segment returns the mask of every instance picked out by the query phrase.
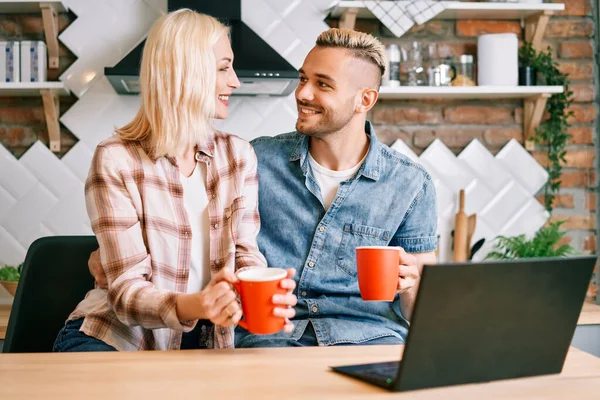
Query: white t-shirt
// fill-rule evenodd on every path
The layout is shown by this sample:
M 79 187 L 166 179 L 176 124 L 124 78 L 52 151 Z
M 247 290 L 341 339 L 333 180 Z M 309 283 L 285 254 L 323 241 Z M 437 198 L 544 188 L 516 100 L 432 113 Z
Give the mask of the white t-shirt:
M 315 161 L 309 152 L 309 161 L 314 177 L 320 188 L 326 212 L 328 210 L 337 193 L 340 183 L 353 177 L 359 169 L 364 161 L 367 155 L 356 165 L 349 169 L 341 171 L 336 171 L 330 170 L 322 166 Z
M 211 277 L 210 266 L 210 224 L 208 210 L 208 204 L 209 202 L 205 186 L 207 172 L 205 163 L 198 162 L 191 176 L 187 177 L 180 174 L 180 179 L 183 186 L 184 202 L 184 206 L 187 213 L 191 228 L 192 237 L 191 248 L 191 258 L 189 276 L 187 288 L 187 293 L 194 293 L 203 289 L 209 282 Z

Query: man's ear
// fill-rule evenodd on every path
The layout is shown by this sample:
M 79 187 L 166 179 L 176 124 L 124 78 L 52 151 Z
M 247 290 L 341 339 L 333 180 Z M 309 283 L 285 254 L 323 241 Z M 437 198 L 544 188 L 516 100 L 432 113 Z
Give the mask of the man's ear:
M 366 113 L 374 106 L 377 101 L 378 97 L 378 91 L 374 89 L 370 88 L 364 88 L 360 93 L 356 103 L 357 103 L 355 107 L 355 111 L 361 113 Z

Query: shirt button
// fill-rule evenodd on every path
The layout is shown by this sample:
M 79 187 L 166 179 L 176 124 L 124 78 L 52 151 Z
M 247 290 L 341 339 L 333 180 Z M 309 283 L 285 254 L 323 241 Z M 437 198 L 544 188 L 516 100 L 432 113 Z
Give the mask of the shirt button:
M 219 265 L 219 261 L 217 260 L 215 260 L 215 265 Z
M 187 239 L 189 237 L 189 233 L 186 231 L 184 234 L 185 238 Z
M 214 224 L 213 227 L 215 229 L 219 228 L 218 227 L 218 224 Z
M 213 194 L 212 197 L 212 199 L 215 199 L 216 198 L 216 194 Z
M 304 291 L 302 292 L 301 293 L 302 296 L 306 296 L 307 294 L 308 293 Z
M 319 229 L 320 232 L 322 232 L 326 229 L 322 226 L 320 226 Z
M 222 328 L 221 330 L 221 334 L 224 334 L 222 335 L 226 334 L 226 329 Z
M 309 261 L 308 266 L 312 268 L 313 266 L 314 268 L 314 262 L 310 262 Z
M 312 305 L 312 312 L 316 313 L 317 311 L 318 313 L 318 308 L 315 304 L 313 307 Z

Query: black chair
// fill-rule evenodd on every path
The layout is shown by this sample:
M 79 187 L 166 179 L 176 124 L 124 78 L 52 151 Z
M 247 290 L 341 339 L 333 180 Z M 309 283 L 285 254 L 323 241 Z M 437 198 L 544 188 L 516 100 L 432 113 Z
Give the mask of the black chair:
M 56 236 L 40 238 L 31 245 L 28 250 L 15 296 L 7 329 L 6 338 L 3 349 L 3 353 L 51 352 L 55 340 L 59 331 L 64 325 L 67 318 L 88 291 L 94 287 L 94 280 L 88 269 L 88 260 L 91 253 L 99 247 L 95 236 Z

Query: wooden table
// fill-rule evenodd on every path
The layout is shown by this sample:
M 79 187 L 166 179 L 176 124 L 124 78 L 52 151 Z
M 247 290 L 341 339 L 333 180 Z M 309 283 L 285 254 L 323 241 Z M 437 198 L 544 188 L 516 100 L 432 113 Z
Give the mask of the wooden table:
M 578 325 L 583 325 L 600 324 L 600 305 L 593 304 L 589 303 L 585 303 L 582 310 L 578 323 Z M 0 340 L 3 340 L 5 337 L 9 317 L 10 313 L 10 305 L 0 305 Z
M 11 305 L 0 305 L 0 340 L 6 339 L 5 338 L 10 313 Z
M 442 398 L 481 399 L 495 399 L 499 398 L 522 399 L 538 398 L 549 399 L 598 399 L 600 387 L 600 359 L 573 348 L 569 352 L 563 372 L 555 375 L 433 389 L 394 394 L 370 385 L 330 372 L 328 366 L 355 363 L 399 360 L 403 346 L 353 346 L 351 347 L 256 349 L 110 353 L 0 354 L 0 399 L 26 398 L 31 399 L 156 399 L 227 399 L 231 398 L 242 399 L 345 399 L 354 398 L 367 399 L 396 396 L 409 399 L 438 399 Z
M 589 303 L 584 303 L 577 325 L 587 325 L 600 324 L 600 305 Z

